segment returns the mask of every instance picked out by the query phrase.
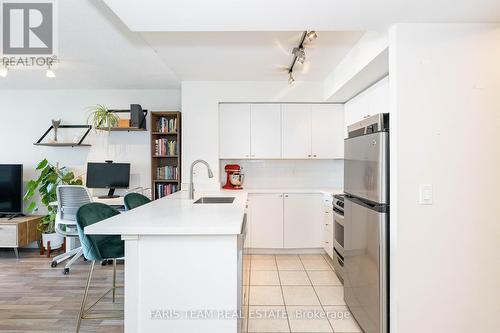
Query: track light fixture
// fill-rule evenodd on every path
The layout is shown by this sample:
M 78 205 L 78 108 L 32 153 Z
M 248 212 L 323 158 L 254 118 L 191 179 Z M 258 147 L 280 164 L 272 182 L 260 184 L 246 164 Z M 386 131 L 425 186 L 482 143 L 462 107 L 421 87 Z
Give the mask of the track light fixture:
M 298 63 L 302 64 L 305 62 L 306 58 L 305 50 L 302 46 L 302 48 L 294 48 L 292 52 L 293 54 L 296 58 L 297 62 L 300 62 Z
M 308 41 L 311 42 L 316 39 L 317 39 L 318 36 L 316 32 L 314 31 L 309 31 L 306 36 Z
M 0 77 L 4 77 L 5 78 L 8 74 L 8 69 L 5 65 L 4 67 L 1 67 L 0 70 Z
M 288 71 L 288 82 L 291 86 L 295 81 L 293 74 L 294 67 L 298 61 L 299 64 L 304 64 L 306 57 L 305 49 L 304 44 L 305 41 L 311 42 L 316 39 L 317 39 L 318 35 L 315 31 L 303 31 L 301 39 L 299 45 L 292 50 L 293 59 Z
M 56 76 L 55 72 L 52 70 L 50 65 L 48 65 L 47 68 L 46 73 L 46 77 L 49 78 L 55 78 Z

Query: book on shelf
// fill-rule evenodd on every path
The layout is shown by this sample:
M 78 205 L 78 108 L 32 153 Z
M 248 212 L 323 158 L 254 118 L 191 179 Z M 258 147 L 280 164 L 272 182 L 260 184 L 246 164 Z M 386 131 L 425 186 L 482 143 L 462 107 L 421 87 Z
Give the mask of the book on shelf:
M 161 139 L 156 139 L 155 141 L 154 152 L 155 156 L 173 156 L 178 155 L 178 145 L 176 140 L 170 140 L 163 138 Z
M 156 130 L 157 132 L 166 133 L 173 133 L 177 132 L 177 117 L 173 118 L 161 117 L 157 119 L 156 126 Z
M 178 168 L 175 166 L 164 166 L 162 167 L 158 167 L 156 171 L 156 178 L 160 180 L 177 180 L 178 176 Z
M 166 196 L 176 192 L 180 189 L 178 184 L 157 184 L 156 187 L 156 198 L 158 199 Z

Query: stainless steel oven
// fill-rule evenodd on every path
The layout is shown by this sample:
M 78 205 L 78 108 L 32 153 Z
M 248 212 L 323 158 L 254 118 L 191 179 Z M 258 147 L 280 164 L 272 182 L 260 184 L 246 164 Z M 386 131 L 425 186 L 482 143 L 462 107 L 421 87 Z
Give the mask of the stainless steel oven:
M 333 204 L 334 230 L 334 242 L 333 246 L 334 254 L 333 262 L 335 270 L 339 278 L 343 281 L 344 279 L 344 195 L 335 195 Z

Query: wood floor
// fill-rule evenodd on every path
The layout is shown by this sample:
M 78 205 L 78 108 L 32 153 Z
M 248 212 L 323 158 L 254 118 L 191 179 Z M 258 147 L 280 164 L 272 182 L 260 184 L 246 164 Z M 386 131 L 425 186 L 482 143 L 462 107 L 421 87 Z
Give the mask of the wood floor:
M 16 261 L 13 249 L 0 249 L 0 332 L 75 332 L 76 324 L 89 267 L 90 262 L 81 261 L 73 266 L 69 275 L 63 275 L 62 270 L 64 263 L 55 268 L 50 267 L 51 259 L 38 255 L 38 249 L 19 249 L 20 259 Z M 96 265 L 92 286 L 89 294 L 91 303 L 112 286 L 112 265 L 106 266 Z M 104 332 L 108 333 L 123 332 L 123 320 L 84 320 L 80 332 Z M 123 289 L 118 289 L 116 303 L 112 303 L 110 294 L 92 310 L 92 315 L 123 315 Z M 117 284 L 123 285 L 123 264 L 118 264 Z

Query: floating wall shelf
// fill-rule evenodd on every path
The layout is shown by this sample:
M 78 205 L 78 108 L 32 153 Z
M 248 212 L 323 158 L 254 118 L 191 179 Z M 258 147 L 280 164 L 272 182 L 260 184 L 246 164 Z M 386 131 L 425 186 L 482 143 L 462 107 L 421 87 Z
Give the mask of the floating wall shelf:
M 98 130 L 110 131 L 131 132 L 143 132 L 147 131 L 146 124 L 146 119 L 148 112 L 148 110 L 142 110 L 141 108 L 142 113 L 142 117 L 140 121 L 140 123 L 138 127 L 113 127 L 109 128 L 103 127 L 97 127 Z M 115 113 L 131 113 L 131 110 L 108 110 L 108 112 Z
M 78 142 L 42 142 L 45 138 L 55 127 L 51 126 L 49 128 L 42 136 L 34 145 L 38 146 L 59 147 L 88 147 L 92 145 L 88 144 L 83 144 L 84 140 L 92 129 L 92 125 L 60 125 L 57 129 L 68 128 L 83 128 L 87 129 Z

